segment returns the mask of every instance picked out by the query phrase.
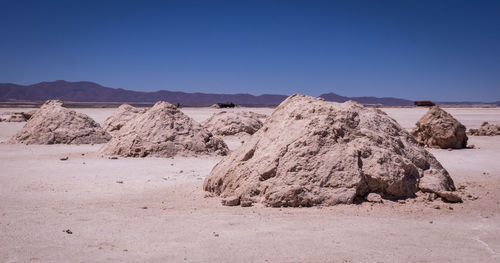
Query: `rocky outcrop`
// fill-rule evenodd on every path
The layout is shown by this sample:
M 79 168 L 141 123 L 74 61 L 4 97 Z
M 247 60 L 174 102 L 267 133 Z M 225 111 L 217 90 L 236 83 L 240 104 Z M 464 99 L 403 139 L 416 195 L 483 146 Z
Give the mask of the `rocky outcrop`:
M 488 122 L 484 122 L 479 129 L 469 129 L 469 134 L 475 136 L 495 136 L 500 135 L 500 126 L 498 123 L 497 125 L 489 124 Z
M 114 132 L 121 129 L 125 123 L 129 121 L 134 118 L 140 114 L 145 112 L 145 109 L 139 109 L 127 104 L 122 104 L 116 111 L 103 122 L 102 127 L 108 132 Z
M 156 157 L 189 156 L 204 154 L 214 154 L 223 155 L 227 154 L 228 150 L 227 146 L 222 139 L 215 137 L 207 130 L 198 123 L 183 113 L 175 106 L 166 102 L 158 102 L 151 108 L 126 123 L 120 130 L 116 132 L 112 139 L 100 149 L 100 153 L 104 155 L 115 155 L 129 157 L 139 157 L 152 156 Z
M 212 114 L 209 118 L 202 122 L 202 125 L 215 135 L 219 135 L 223 136 L 241 134 L 239 133 L 253 134 L 262 127 L 262 123 L 257 116 L 256 113 L 250 112 L 232 112 L 223 111 Z
M 412 130 L 412 134 L 418 142 L 425 146 L 446 149 L 451 148 L 455 149 L 466 148 L 468 139 L 465 126 L 458 121 L 450 114 L 435 105 L 416 123 L 416 127 Z
M 378 109 L 368 108 L 352 101 L 342 103 L 326 102 L 320 99 L 302 95 L 292 95 L 276 108 L 263 127 L 241 146 L 217 164 L 206 179 L 202 188 L 222 197 L 224 204 L 229 205 L 256 203 L 262 203 L 268 206 L 301 206 L 351 204 L 357 198 L 364 198 L 370 193 L 376 193 L 385 198 L 393 199 L 413 197 L 420 190 L 437 193 L 447 193 L 455 190 L 454 183 L 448 173 L 432 155 L 417 143 L 415 139 L 394 120 Z
M 98 123 L 86 115 L 63 107 L 63 102 L 58 100 L 49 100 L 43 104 L 39 110 L 35 111 L 24 127 L 16 134 L 11 138 L 9 142 L 14 143 L 37 144 L 97 144 L 107 142 L 111 137 L 108 133 L 103 130 Z

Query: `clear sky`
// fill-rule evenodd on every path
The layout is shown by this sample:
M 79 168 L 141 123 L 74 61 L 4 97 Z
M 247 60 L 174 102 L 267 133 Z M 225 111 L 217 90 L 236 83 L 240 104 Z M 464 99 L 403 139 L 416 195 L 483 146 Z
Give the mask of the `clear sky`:
M 316 96 L 330 91 L 347 96 L 391 96 L 411 99 L 500 101 L 500 1 L 422 1 L 377 1 L 270 1 L 110 1 L 40 1 L 0 0 L 0 81 L 25 84 L 62 79 L 70 81 L 89 80 L 109 87 L 148 91 L 164 89 L 189 92 L 273 94 L 303 93 Z

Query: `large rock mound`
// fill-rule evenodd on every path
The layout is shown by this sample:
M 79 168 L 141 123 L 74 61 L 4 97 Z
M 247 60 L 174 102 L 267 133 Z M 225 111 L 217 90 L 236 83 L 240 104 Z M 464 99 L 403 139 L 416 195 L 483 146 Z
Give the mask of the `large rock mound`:
M 86 115 L 63 107 L 63 102 L 58 100 L 49 100 L 42 105 L 40 109 L 35 112 L 20 131 L 10 139 L 10 143 L 43 144 L 93 144 L 104 143 L 108 141 L 111 137 L 108 133 L 103 130 L 98 123 Z
M 202 122 L 202 125 L 215 135 L 221 135 L 223 136 L 241 134 L 239 133 L 253 134 L 262 127 L 263 123 L 259 120 L 258 115 L 253 115 L 256 113 L 250 112 L 232 112 L 223 111 L 212 114 L 209 118 Z
M 146 111 L 143 109 L 139 109 L 127 104 L 123 104 L 115 110 L 112 115 L 107 118 L 102 125 L 103 129 L 109 132 L 114 132 L 121 129 L 125 123 L 136 117 L 140 114 Z
M 443 197 L 456 189 L 448 173 L 433 156 L 417 143 L 413 137 L 394 120 L 378 109 L 366 108 L 360 104 L 350 101 L 344 103 L 326 102 L 320 99 L 302 95 L 292 95 L 277 107 L 261 129 L 240 147 L 216 165 L 204 182 L 204 190 L 220 195 L 226 205 L 248 205 L 252 202 L 260 202 L 269 206 L 300 206 L 350 204 L 358 197 L 364 197 L 370 193 L 377 193 L 386 198 L 401 198 L 414 197 L 419 190 L 436 193 Z
M 183 113 L 175 106 L 166 102 L 158 102 L 151 108 L 125 124 L 113 137 L 109 142 L 100 149 L 100 153 L 107 155 L 116 155 L 128 157 L 143 157 L 147 156 L 162 157 L 171 157 L 176 155 L 187 156 L 191 156 L 199 154 L 214 154 L 225 155 L 228 151 L 226 144 L 219 138 L 215 137 L 207 130 L 198 123 Z
M 495 136 L 500 135 L 500 126 L 498 123 L 497 125 L 489 124 L 488 122 L 484 122 L 479 129 L 469 129 L 469 134 L 475 136 Z
M 418 142 L 426 146 L 447 149 L 449 148 L 458 149 L 466 147 L 468 138 L 466 134 L 466 127 L 458 121 L 450 114 L 437 106 L 434 106 L 416 123 L 416 127 L 412 130 L 412 134 Z

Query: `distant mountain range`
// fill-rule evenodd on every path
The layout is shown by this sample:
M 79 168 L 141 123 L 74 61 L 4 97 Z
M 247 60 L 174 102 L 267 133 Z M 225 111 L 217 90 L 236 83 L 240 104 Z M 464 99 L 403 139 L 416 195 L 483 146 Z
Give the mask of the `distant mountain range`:
M 52 82 L 43 82 L 26 86 L 8 83 L 0 84 L 0 101 L 14 100 L 23 101 L 44 101 L 50 99 L 59 99 L 64 101 L 81 102 L 148 102 L 167 101 L 174 104 L 179 103 L 183 105 L 194 106 L 203 106 L 210 105 L 221 102 L 232 102 L 241 105 L 276 105 L 282 102 L 288 96 L 266 94 L 258 96 L 247 94 L 219 94 L 197 93 L 189 93 L 163 90 L 152 92 L 143 92 L 105 87 L 92 82 L 71 82 L 59 80 Z
M 179 104 L 187 106 L 206 106 L 221 102 L 232 102 L 239 105 L 248 106 L 272 106 L 277 105 L 283 101 L 287 96 L 286 95 L 266 94 L 256 96 L 249 94 L 221 94 L 199 93 L 187 93 L 183 92 L 162 90 L 154 92 L 143 92 L 105 87 L 92 82 L 70 82 L 62 80 L 51 82 L 42 82 L 31 85 L 22 85 L 7 83 L 0 83 L 0 101 L 8 102 L 17 101 L 44 101 L 50 99 L 59 99 L 64 101 L 79 102 L 103 102 L 153 103 L 162 100 L 175 104 Z M 334 93 L 327 93 L 319 96 L 329 101 L 343 102 L 349 100 L 354 100 L 363 104 L 391 106 L 408 106 L 413 105 L 413 101 L 404 99 L 388 97 L 379 98 L 377 97 L 347 97 L 338 95 Z M 485 104 L 495 106 L 500 106 L 500 101 L 492 103 L 472 102 L 446 102 L 441 104 L 469 105 L 480 104 Z
M 414 101 L 404 99 L 389 97 L 380 97 L 382 98 L 374 97 L 369 97 L 365 96 L 361 97 L 346 97 L 333 93 L 326 93 L 319 96 L 328 101 L 343 102 L 350 100 L 353 100 L 366 105 L 373 105 L 396 106 L 412 106 L 414 103 Z

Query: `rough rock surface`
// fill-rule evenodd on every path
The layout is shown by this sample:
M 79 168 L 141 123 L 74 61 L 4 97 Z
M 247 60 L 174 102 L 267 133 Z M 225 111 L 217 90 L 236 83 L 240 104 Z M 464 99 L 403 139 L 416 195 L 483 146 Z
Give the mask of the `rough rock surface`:
M 103 130 L 98 123 L 86 115 L 63 107 L 63 102 L 58 100 L 49 100 L 42 105 L 40 109 L 35 112 L 27 122 L 25 126 L 15 135 L 11 138 L 9 142 L 14 143 L 37 144 L 85 144 L 104 143 L 108 141 L 111 137 L 108 133 Z
M 250 112 L 232 112 L 222 111 L 213 114 L 208 118 L 202 122 L 202 125 L 215 135 L 220 135 L 224 136 L 231 135 L 235 135 L 241 133 L 253 134 L 262 127 L 262 123 L 257 116 L 256 113 Z
M 382 203 L 383 201 L 382 197 L 379 194 L 375 193 L 370 193 L 366 196 L 366 200 L 369 202 L 378 203 Z
M 487 122 L 484 122 L 479 129 L 469 129 L 469 134 L 475 136 L 495 136 L 500 135 L 500 124 L 494 125 Z
M 125 124 L 120 130 L 116 132 L 112 139 L 100 149 L 100 153 L 104 155 L 115 155 L 129 157 L 143 157 L 147 156 L 162 157 L 171 157 L 176 155 L 187 156 L 191 156 L 201 154 L 216 154 L 223 155 L 227 154 L 228 150 L 227 146 L 222 139 L 215 137 L 207 130 L 198 123 L 183 113 L 175 106 L 166 102 L 157 102 L 154 106 Z
M 250 118 L 261 119 L 265 119 L 269 116 L 268 115 L 260 113 L 252 112 L 253 111 L 249 111 L 247 112 L 240 112 L 241 115 L 242 113 L 242 115 Z
M 136 117 L 140 114 L 145 112 L 145 109 L 139 109 L 127 104 L 122 104 L 116 111 L 103 122 L 102 127 L 108 132 L 114 132 L 121 129 L 125 123 Z
M 31 111 L 27 112 L 5 112 L 1 115 L 0 116 L 0 122 L 24 122 L 30 119 L 32 115 L 33 115 L 35 111 Z
M 22 112 L 6 112 L 1 115 L 0 116 L 0 122 L 23 122 L 27 121 L 28 118 L 25 117 Z
M 23 114 L 27 119 L 28 121 L 38 110 L 39 109 L 34 109 L 32 110 L 31 110 L 27 112 L 23 112 Z
M 418 142 L 426 146 L 447 149 L 449 148 L 458 149 L 466 147 L 468 138 L 466 134 L 466 127 L 462 124 L 451 115 L 437 106 L 433 106 L 416 124 L 416 127 L 412 130 L 412 134 Z
M 394 120 L 378 109 L 367 108 L 353 101 L 342 103 L 326 102 L 321 99 L 295 94 L 281 103 L 267 120 L 262 128 L 240 147 L 217 164 L 206 179 L 203 186 L 204 190 L 220 195 L 228 204 L 235 205 L 244 202 L 259 202 L 269 206 L 301 206 L 351 204 L 357 197 L 364 198 L 370 193 L 377 193 L 386 199 L 414 197 L 416 193 L 422 189 L 429 192 L 447 192 L 456 190 L 454 184 L 448 173 L 432 155 L 417 143 L 415 139 Z

